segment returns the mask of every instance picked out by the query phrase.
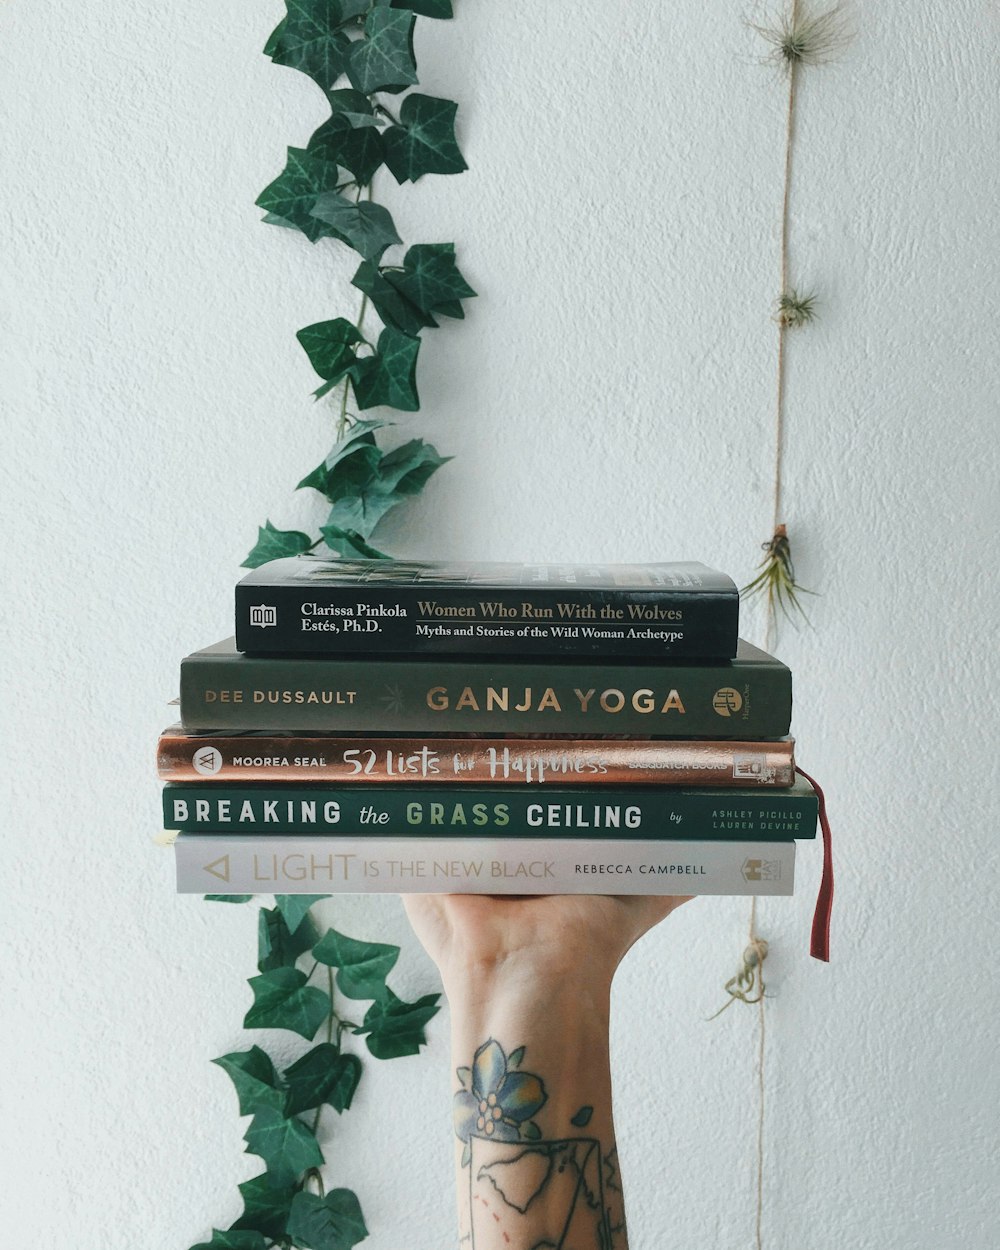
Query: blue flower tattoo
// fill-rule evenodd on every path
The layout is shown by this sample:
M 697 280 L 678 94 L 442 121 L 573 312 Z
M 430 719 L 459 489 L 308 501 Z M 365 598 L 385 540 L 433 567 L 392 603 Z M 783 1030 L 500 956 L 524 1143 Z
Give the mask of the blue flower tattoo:
M 499 1043 L 491 1037 L 476 1051 L 471 1068 L 459 1068 L 457 1074 L 463 1088 L 455 1094 L 453 1108 L 455 1132 L 468 1151 L 469 1139 L 474 1136 L 508 1142 L 538 1138 L 541 1134 L 530 1118 L 548 1101 L 543 1081 L 536 1075 L 516 1070 L 524 1056 L 524 1047 L 519 1048 L 508 1057 Z

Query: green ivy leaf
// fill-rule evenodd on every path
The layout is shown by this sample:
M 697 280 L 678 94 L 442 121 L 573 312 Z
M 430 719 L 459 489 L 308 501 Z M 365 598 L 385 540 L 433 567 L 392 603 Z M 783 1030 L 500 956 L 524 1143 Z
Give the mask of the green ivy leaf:
M 300 1244 L 308 1250 L 350 1250 L 368 1235 L 359 1202 L 352 1191 L 336 1188 L 321 1198 L 310 1192 L 300 1192 L 294 1198 L 287 1227 L 288 1234 L 296 1244 Z
M 414 496 L 422 491 L 430 477 L 453 457 L 440 457 L 435 448 L 419 439 L 413 439 L 388 452 L 382 459 L 379 468 L 378 486 L 380 491 L 394 496 L 394 503 L 398 503 L 405 497 Z
M 378 447 L 371 445 L 360 445 L 348 456 L 341 459 L 331 469 L 325 461 L 298 485 L 309 486 L 323 494 L 332 502 L 365 490 L 377 477 L 382 454 Z
M 332 896 L 326 894 L 314 895 L 275 895 L 274 899 L 277 907 L 282 914 L 289 929 L 295 932 L 299 927 L 311 908 L 315 903 Z
M 376 475 L 378 465 L 381 461 L 381 453 L 375 444 L 374 431 L 387 423 L 380 421 L 358 421 L 334 447 L 324 462 L 298 484 L 297 488 L 310 487 L 319 491 L 332 501 L 365 485 Z
M 189 1250 L 267 1250 L 267 1242 L 264 1236 L 259 1231 L 247 1230 L 242 1231 L 230 1230 L 225 1231 L 213 1229 L 211 1242 L 199 1243 Z
M 366 20 L 364 37 L 352 45 L 347 57 L 346 72 L 353 86 L 361 93 L 369 95 L 377 91 L 397 92 L 418 82 L 416 63 L 413 48 L 413 30 L 415 18 L 412 12 L 375 8 L 369 12 Z
M 420 406 L 416 383 L 416 365 L 420 341 L 390 327 L 386 327 L 379 337 L 375 356 L 360 360 L 353 375 L 355 397 L 361 409 L 366 409 L 377 406 L 388 406 L 403 411 L 418 411 Z
M 465 316 L 460 300 L 476 296 L 476 292 L 466 281 L 456 265 L 454 243 L 413 245 L 404 256 L 402 269 L 382 269 L 382 275 L 399 293 L 418 309 L 427 314 L 439 314 L 461 318 Z
M 223 903 L 241 904 L 250 901 L 255 895 L 223 895 L 209 894 L 204 896 L 204 900 Z
M 266 1172 L 238 1186 L 244 1202 L 244 1211 L 231 1227 L 231 1231 L 240 1230 L 257 1230 L 266 1237 L 276 1240 L 284 1238 L 292 1202 L 296 1192 L 294 1188 L 277 1189 L 272 1187 Z
M 274 55 L 277 50 L 286 27 L 286 19 L 282 19 L 268 37 L 263 49 L 263 54 L 273 59 Z
M 374 115 L 362 126 L 353 126 L 344 113 L 335 113 L 315 131 L 308 143 L 307 151 L 327 161 L 334 162 L 350 171 L 359 186 L 366 186 L 384 161 L 384 146 L 381 133 L 377 128 Z
M 351 88 L 344 88 L 325 93 L 333 115 L 355 129 L 365 127 L 372 128 L 377 127 L 379 123 L 372 103 L 367 96 Z
M 337 190 L 339 183 L 339 170 L 336 163 L 325 160 L 307 150 L 288 147 L 286 165 L 281 174 L 261 192 L 255 203 L 269 215 L 265 220 L 276 217 L 289 226 L 299 230 L 312 242 L 335 234 L 331 226 L 312 215 L 311 211 L 319 195 Z
M 345 72 L 352 41 L 338 28 L 346 19 L 340 0 L 286 0 L 287 16 L 269 39 L 264 51 L 275 63 L 291 67 L 309 76 L 323 89 L 327 89 Z
M 337 1046 L 327 1041 L 316 1046 L 284 1071 L 284 1078 L 288 1086 L 288 1098 L 287 1115 L 297 1114 L 316 1107 L 323 1103 L 329 1103 L 339 1114 L 349 1108 L 362 1074 L 362 1064 L 357 1056 L 340 1052 Z
M 262 1106 L 283 1110 L 286 1102 L 286 1093 L 279 1087 L 278 1078 L 270 1058 L 260 1047 L 255 1045 L 247 1052 L 234 1052 L 212 1060 L 229 1075 L 237 1092 L 240 1115 L 251 1115 Z
M 384 516 L 407 497 L 418 495 L 434 472 L 450 458 L 440 457 L 432 446 L 425 444 L 420 440 L 412 440 L 383 457 L 371 482 L 361 486 L 352 494 L 345 494 L 334 502 L 326 523 L 356 533 L 367 539 Z
M 240 567 L 255 568 L 277 558 L 300 554 L 312 547 L 312 541 L 309 536 L 299 531 L 283 531 L 276 529 L 268 519 L 263 527 L 259 527 L 257 542 Z M 250 896 L 227 896 L 238 899 Z M 210 896 L 218 898 L 223 896 Z
M 305 972 L 283 966 L 249 979 L 255 1002 L 244 1018 L 244 1026 L 248 1028 L 278 1028 L 287 1029 L 311 1040 L 330 1012 L 330 1000 L 324 991 L 306 984 L 307 978 Z
M 342 317 L 310 325 L 298 331 L 296 337 L 308 356 L 314 370 L 327 383 L 314 393 L 318 399 L 335 385 L 352 369 L 356 362 L 356 345 L 364 341 L 360 331 L 350 322 Z
M 292 222 L 284 219 L 272 213 L 266 213 L 262 219 L 263 223 L 291 230 L 296 230 L 299 228 Z
M 247 1153 L 259 1155 L 267 1166 L 268 1183 L 275 1189 L 283 1189 L 295 1184 L 303 1172 L 310 1168 L 322 1165 L 324 1159 L 314 1133 L 298 1118 L 287 1118 L 273 1108 L 264 1107 L 257 1112 L 246 1132 Z
M 514 1050 L 508 1057 L 507 1066 L 511 1069 L 519 1067 L 524 1058 L 525 1052 L 525 1047 L 521 1046 Z
M 413 92 L 402 101 L 398 125 L 391 126 L 383 134 L 386 163 L 398 182 L 415 181 L 427 173 L 456 174 L 468 169 L 453 133 L 457 106 L 454 102 Z
M 397 961 L 400 951 L 398 946 L 355 940 L 330 929 L 314 947 L 312 953 L 318 961 L 337 969 L 336 983 L 341 992 L 351 999 L 378 999 L 386 992 L 385 979 Z
M 406 1003 L 387 988 L 384 1000 L 374 1002 L 367 1012 L 362 1026 L 353 1031 L 357 1034 L 367 1034 L 366 1043 L 373 1056 L 380 1059 L 389 1059 L 418 1053 L 421 1045 L 426 1042 L 423 1026 L 437 1013 L 439 994 L 426 995 L 413 1003 Z
M 311 947 L 317 938 L 317 930 L 310 918 L 306 917 L 294 932 L 288 926 L 281 911 L 276 909 L 261 909 L 258 914 L 258 970 L 264 972 L 281 967 L 294 967 L 298 956 Z
M 391 557 L 366 543 L 361 536 L 353 532 L 345 531 L 334 525 L 326 525 L 321 527 L 321 533 L 328 547 L 340 556 L 347 558 L 380 559 L 390 559 Z
M 576 1113 L 570 1118 L 570 1123 L 577 1127 L 582 1128 L 588 1126 L 593 1114 L 593 1106 L 585 1105 L 580 1107 Z
M 389 246 L 402 241 L 397 233 L 390 213 L 381 205 L 367 201 L 354 202 L 336 192 L 327 192 L 317 198 L 311 214 L 331 226 L 336 237 L 356 250 L 365 260 L 376 261 Z
M 433 18 L 446 19 L 453 17 L 452 0 L 391 0 L 391 7 L 398 9 L 408 9 L 417 14 Z M 377 5 L 386 5 L 390 0 L 374 0 Z
M 419 309 L 403 296 L 376 265 L 365 261 L 358 269 L 352 279 L 352 284 L 367 295 L 380 318 L 387 325 L 415 338 L 424 327 L 436 327 L 437 323 L 433 318 Z
M 541 1130 L 538 1125 L 531 1121 L 528 1121 L 520 1126 L 521 1136 L 529 1140 L 539 1140 L 542 1135 Z

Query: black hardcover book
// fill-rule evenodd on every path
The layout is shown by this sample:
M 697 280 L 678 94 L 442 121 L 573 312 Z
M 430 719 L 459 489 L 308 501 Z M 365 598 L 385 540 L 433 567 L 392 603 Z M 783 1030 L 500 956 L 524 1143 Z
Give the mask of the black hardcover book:
M 499 563 L 424 563 L 301 556 L 273 561 L 249 573 L 236 587 L 236 638 L 239 651 L 258 654 L 299 653 L 347 654 L 367 653 L 593 657 L 606 658 L 730 659 L 736 654 L 739 596 L 731 578 L 696 562 L 637 565 L 559 565 Z
M 783 737 L 789 730 L 791 711 L 791 673 L 784 664 L 741 640 L 736 659 L 704 663 L 611 663 L 487 658 L 362 656 L 344 657 L 240 655 L 232 639 L 187 656 L 181 663 L 180 717 L 186 730 L 333 731 L 347 733 L 480 733 L 637 734 L 656 737 L 760 740 Z

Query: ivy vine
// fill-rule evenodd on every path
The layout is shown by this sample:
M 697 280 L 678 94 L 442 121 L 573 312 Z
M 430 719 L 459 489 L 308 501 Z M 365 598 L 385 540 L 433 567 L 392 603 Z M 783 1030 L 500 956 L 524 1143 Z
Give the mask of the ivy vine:
M 296 335 L 321 383 L 314 393 L 317 400 L 336 391 L 334 442 L 324 460 L 295 487 L 318 491 L 330 508 L 318 535 L 277 528 L 267 519 L 243 565 L 252 568 L 272 560 L 321 548 L 344 557 L 386 558 L 369 541 L 382 518 L 401 502 L 418 494 L 447 459 L 418 437 L 385 452 L 376 438 L 390 423 L 383 419 L 361 419 L 357 413 L 379 408 L 418 412 L 417 366 L 423 330 L 437 328 L 440 318 L 464 318 L 463 301 L 476 294 L 458 269 L 453 242 L 413 244 L 396 262 L 384 263 L 385 252 L 404 243 L 387 208 L 373 201 L 373 178 L 385 166 L 400 185 L 430 174 L 458 174 L 467 167 L 455 137 L 456 103 L 409 89 L 419 84 L 412 37 L 417 16 L 452 18 L 452 0 L 286 0 L 286 15 L 268 39 L 263 52 L 274 62 L 306 74 L 321 90 L 331 112 L 303 148 L 288 147 L 285 169 L 257 197 L 266 223 L 298 231 L 312 244 L 329 239 L 356 252 L 361 261 L 351 281 L 361 296 L 356 321 L 340 316 L 302 328 Z M 376 336 L 364 326 L 370 308 L 383 324 Z
M 260 1045 L 213 1060 L 228 1074 L 236 1090 L 240 1114 L 252 1117 L 245 1134 L 247 1152 L 261 1157 L 266 1171 L 239 1186 L 245 1209 L 227 1230 L 214 1229 L 210 1241 L 197 1243 L 191 1250 L 292 1250 L 350 1250 L 368 1235 L 360 1203 L 351 1189 L 326 1190 L 321 1169 L 326 1161 L 317 1136 L 326 1107 L 341 1115 L 349 1109 L 363 1073 L 362 1059 L 347 1046 L 348 1039 L 363 1037 L 369 1054 L 382 1060 L 417 1054 L 426 1040 L 423 1026 L 437 1013 L 439 994 L 426 995 L 411 1003 L 399 998 L 385 982 L 400 953 L 397 946 L 355 940 L 329 928 L 321 935 L 312 916 L 312 906 L 326 895 L 277 895 L 274 908 L 262 907 L 258 914 L 258 974 L 248 981 L 254 997 L 243 1022 L 247 1029 L 284 1029 L 315 1044 L 282 1071 Z M 340 1013 L 338 999 L 369 1003 L 359 1023 Z M 215 895 L 208 900 L 244 904 L 254 895 Z
M 412 37 L 417 16 L 452 18 L 452 0 L 286 0 L 286 13 L 263 49 L 273 62 L 302 71 L 319 86 L 331 111 L 303 149 L 289 147 L 285 168 L 257 197 L 266 223 L 301 232 L 311 244 L 329 239 L 356 252 L 361 261 L 351 281 L 361 296 L 356 320 L 338 317 L 302 328 L 296 336 L 320 380 L 315 399 L 334 393 L 335 423 L 331 451 L 295 488 L 317 490 L 330 508 L 317 536 L 264 523 L 244 567 L 322 547 L 339 556 L 387 558 L 368 542 L 379 522 L 398 504 L 417 495 L 448 458 L 419 438 L 387 450 L 377 438 L 392 422 L 357 415 L 373 408 L 418 411 L 417 367 L 422 331 L 438 327 L 440 317 L 464 318 L 463 301 L 477 294 L 459 272 L 453 242 L 415 243 L 394 263 L 384 263 L 385 252 L 404 243 L 389 212 L 373 200 L 372 180 L 384 165 L 401 185 L 429 174 L 456 174 L 467 168 L 455 137 L 456 103 L 409 90 L 419 83 Z M 381 1060 L 416 1054 L 425 1042 L 424 1026 L 438 1010 L 437 993 L 406 1003 L 386 984 L 400 948 L 349 938 L 331 928 L 321 934 L 310 909 L 326 895 L 280 895 L 258 914 L 258 974 L 248 981 L 254 997 L 243 1023 L 247 1029 L 282 1029 L 315 1044 L 282 1069 L 259 1044 L 215 1059 L 233 1081 L 241 1114 L 252 1117 L 245 1134 L 248 1152 L 261 1157 L 265 1171 L 239 1186 L 244 1210 L 233 1224 L 190 1250 L 350 1250 L 368 1235 L 360 1203 L 352 1190 L 325 1188 L 319 1132 L 325 1109 L 348 1112 L 365 1067 L 349 1040 L 362 1038 L 370 1055 Z M 246 904 L 254 895 L 215 895 L 209 901 Z M 376 336 L 364 327 L 370 308 L 383 324 Z M 341 1001 L 368 1004 L 359 1022 Z

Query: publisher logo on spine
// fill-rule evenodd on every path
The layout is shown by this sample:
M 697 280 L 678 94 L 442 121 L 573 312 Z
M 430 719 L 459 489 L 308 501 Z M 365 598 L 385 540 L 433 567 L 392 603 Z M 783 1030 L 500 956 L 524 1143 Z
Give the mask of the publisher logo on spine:
M 209 746 L 198 749 L 193 756 L 193 768 L 199 775 L 208 776 L 217 774 L 222 767 L 223 759 L 219 749 Z
M 716 713 L 724 717 L 728 717 L 738 712 L 743 704 L 743 698 L 739 691 L 731 687 L 725 687 L 716 691 L 713 697 L 713 707 Z
M 769 861 L 753 858 L 748 858 L 743 862 L 742 871 L 744 879 L 748 882 L 776 882 L 781 880 L 781 861 Z
M 230 856 L 227 854 L 203 866 L 203 871 L 207 872 L 226 883 L 230 882 Z
M 773 781 L 776 772 L 775 768 L 767 764 L 766 756 L 762 754 L 735 754 L 733 765 L 733 775 L 734 779 L 748 783 L 755 782 L 763 784 Z
M 252 627 L 264 628 L 277 626 L 276 608 L 272 605 L 262 605 L 252 605 L 249 610 L 249 622 Z

